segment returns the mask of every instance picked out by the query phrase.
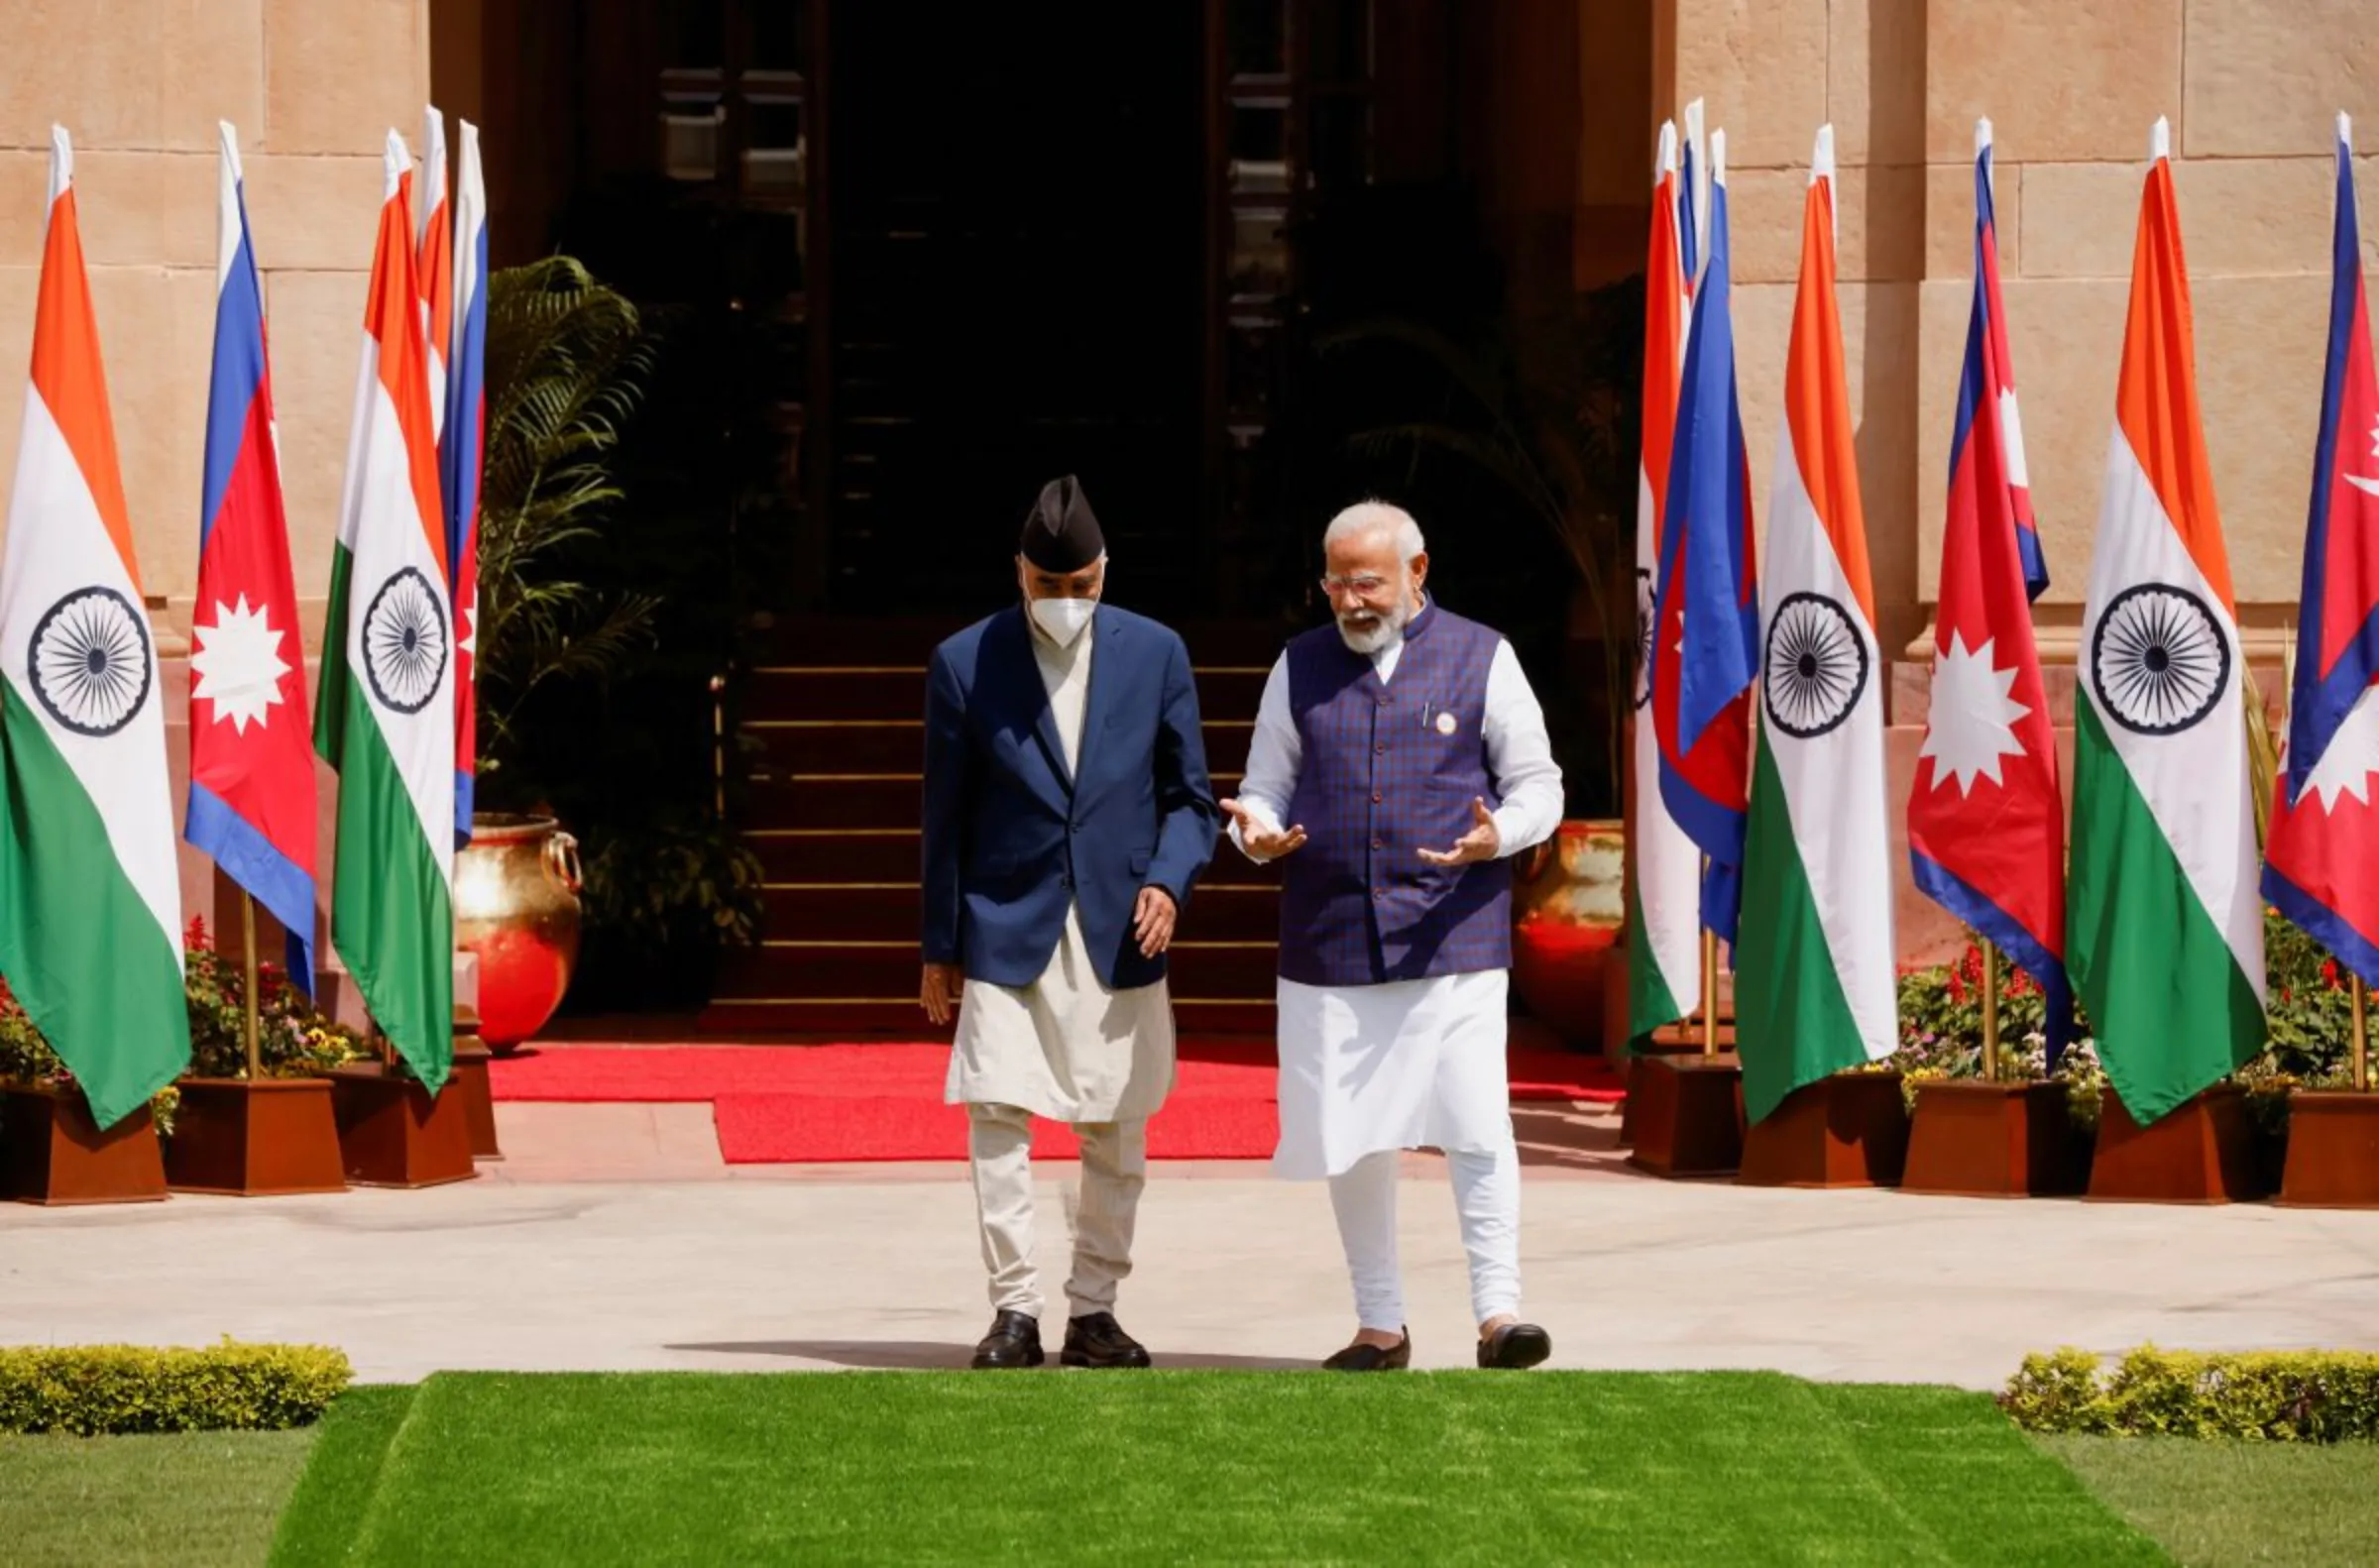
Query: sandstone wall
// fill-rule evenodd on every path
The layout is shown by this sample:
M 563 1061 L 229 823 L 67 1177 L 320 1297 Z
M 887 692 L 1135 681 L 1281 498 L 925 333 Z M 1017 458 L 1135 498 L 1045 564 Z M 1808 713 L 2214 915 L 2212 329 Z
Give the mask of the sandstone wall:
M 1971 284 L 1973 132 L 1978 114 L 1994 121 L 2001 265 L 2035 499 L 2056 579 L 2043 617 L 2072 622 L 2086 583 L 2149 126 L 2160 113 L 2173 122 L 2177 184 L 2195 294 L 2208 436 L 2243 613 L 2255 624 L 2278 626 L 2294 601 L 2326 317 L 2331 115 L 2343 107 L 2379 138 L 2379 37 L 2349 0 L 2111 0 L 2085 6 L 2048 0 L 1659 0 L 1666 37 L 1654 112 L 1705 96 L 1711 125 L 1729 130 L 1743 389 L 1756 490 L 1763 492 L 1772 455 L 1806 163 L 1815 126 L 1830 117 L 1837 130 L 1845 320 L 1868 515 L 1889 647 L 1921 633 L 1937 568 L 1943 483 Z
M 2379 150 L 2378 45 L 2364 8 L 2339 0 L 1656 0 L 1655 115 L 1703 95 L 1710 125 L 1729 131 L 1741 385 L 1760 526 L 1778 420 L 1801 198 L 1813 130 L 1830 117 L 1837 131 L 1844 320 L 1866 510 L 1886 652 L 1912 651 L 1891 685 L 1893 795 L 1904 801 L 1920 741 L 1950 436 L 1972 285 L 1972 146 L 1977 116 L 1993 120 L 2002 278 L 2032 484 L 2055 583 L 2039 609 L 2045 655 L 2070 660 L 2090 561 L 2150 125 L 2170 118 L 2185 244 L 2191 267 L 2207 435 L 2248 641 L 2266 679 L 2294 611 L 2326 323 L 2333 113 L 2353 113 Z M 1904 958 L 1936 957 L 1964 937 L 1903 879 L 1896 911 Z M 2071 672 L 2052 671 L 2053 714 L 2070 746 Z
M 360 345 L 364 293 L 381 194 L 381 142 L 392 125 L 415 146 L 429 81 L 427 0 L 12 0 L 3 8 L 10 46 L 0 54 L 0 474 L 13 473 L 38 283 L 50 125 L 63 124 L 75 140 L 77 200 L 145 591 L 167 622 L 165 646 L 186 636 L 196 566 L 203 435 L 213 323 L 218 119 L 238 128 L 254 243 L 264 275 L 280 434 L 298 591 L 307 602 L 309 646 L 318 640 Z

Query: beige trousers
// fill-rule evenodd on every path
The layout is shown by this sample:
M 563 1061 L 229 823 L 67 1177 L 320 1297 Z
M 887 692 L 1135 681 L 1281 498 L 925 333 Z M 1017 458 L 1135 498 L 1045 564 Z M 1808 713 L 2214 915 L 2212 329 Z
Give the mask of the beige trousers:
M 1037 1318 L 1043 1315 L 1044 1298 L 1035 1262 L 1035 1204 L 1030 1160 L 1031 1114 L 1012 1105 L 968 1104 L 970 1172 L 977 1200 L 981 1245 L 993 1310 L 1013 1310 Z M 1137 1204 L 1145 1182 L 1145 1119 L 1074 1125 L 1081 1146 L 1080 1186 L 1066 1195 L 1074 1236 L 1073 1267 L 1065 1290 L 1073 1317 L 1113 1309 L 1118 1283 L 1128 1276 Z

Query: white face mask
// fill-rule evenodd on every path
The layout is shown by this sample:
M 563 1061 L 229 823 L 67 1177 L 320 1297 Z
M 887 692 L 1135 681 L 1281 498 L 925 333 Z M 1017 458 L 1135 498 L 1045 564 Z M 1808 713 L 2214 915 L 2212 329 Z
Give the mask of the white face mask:
M 1098 601 L 1085 598 L 1035 599 L 1030 606 L 1031 613 L 1042 629 L 1060 645 L 1070 645 L 1090 621 Z

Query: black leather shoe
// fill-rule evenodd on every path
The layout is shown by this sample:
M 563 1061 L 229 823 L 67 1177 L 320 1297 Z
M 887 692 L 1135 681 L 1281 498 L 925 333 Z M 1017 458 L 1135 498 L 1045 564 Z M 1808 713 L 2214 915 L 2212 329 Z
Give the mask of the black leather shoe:
M 978 1343 L 970 1364 L 974 1370 L 993 1370 L 1033 1368 L 1043 1365 L 1045 1358 L 1038 1319 L 1020 1312 L 1002 1309 L 996 1313 L 990 1332 Z
M 1149 1368 L 1152 1364 L 1148 1351 L 1123 1330 L 1112 1313 L 1101 1311 L 1071 1318 L 1061 1356 L 1062 1365 L 1074 1368 Z
M 1395 1346 L 1385 1348 L 1357 1340 L 1326 1359 L 1322 1365 L 1325 1370 L 1348 1372 L 1375 1372 L 1409 1369 L 1411 1358 L 1411 1344 L 1409 1330 L 1400 1330 L 1401 1338 Z
M 1480 1341 L 1477 1354 L 1478 1366 L 1483 1369 L 1520 1370 L 1535 1366 L 1548 1359 L 1551 1348 L 1549 1336 L 1541 1327 L 1527 1323 L 1512 1323 L 1504 1326 Z

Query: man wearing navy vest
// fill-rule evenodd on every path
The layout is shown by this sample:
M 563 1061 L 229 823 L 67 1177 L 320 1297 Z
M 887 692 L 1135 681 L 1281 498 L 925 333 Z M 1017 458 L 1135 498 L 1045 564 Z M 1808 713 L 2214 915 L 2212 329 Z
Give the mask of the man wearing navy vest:
M 1353 1286 L 1359 1331 L 1325 1366 L 1341 1371 L 1401 1370 L 1412 1361 L 1397 1252 L 1396 1191 L 1401 1150 L 1429 1146 L 1445 1152 L 1469 1265 L 1479 1367 L 1527 1368 L 1550 1355 L 1549 1335 L 1519 1317 L 1518 1223 L 1521 1183 L 1505 1062 L 1512 877 L 1504 858 L 1549 838 L 1560 820 L 1564 795 L 1539 707 L 1506 639 L 1437 606 L 1423 593 L 1428 562 L 1418 524 L 1399 507 L 1369 502 L 1342 510 L 1325 531 L 1326 590 L 1335 621 L 1294 638 L 1269 674 L 1239 799 L 1222 801 L 1234 841 L 1254 860 L 1284 859 L 1278 1005 L 1281 1136 L 1274 1171 L 1289 1179 L 1326 1178 Z
M 929 671 L 924 774 L 922 1005 L 936 1026 L 958 1019 L 945 1099 L 968 1108 L 970 1162 L 994 1320 L 972 1359 L 977 1369 L 1040 1366 L 1043 1297 L 1034 1263 L 1034 1194 L 1029 1156 L 1033 1116 L 1072 1124 L 1082 1158 L 1063 1363 L 1080 1367 L 1148 1367 L 1151 1358 L 1113 1316 L 1117 1285 L 1128 1273 L 1136 1207 L 1144 1183 L 1145 1124 L 1171 1087 L 1176 1063 L 1165 959 L 1179 913 L 1215 846 L 1217 829 L 1190 661 L 1180 636 L 1156 622 L 1100 603 L 1107 558 L 1098 523 L 1071 475 L 1045 487 L 1022 531 L 1016 568 L 1022 602 L 951 637 L 934 652 Z

